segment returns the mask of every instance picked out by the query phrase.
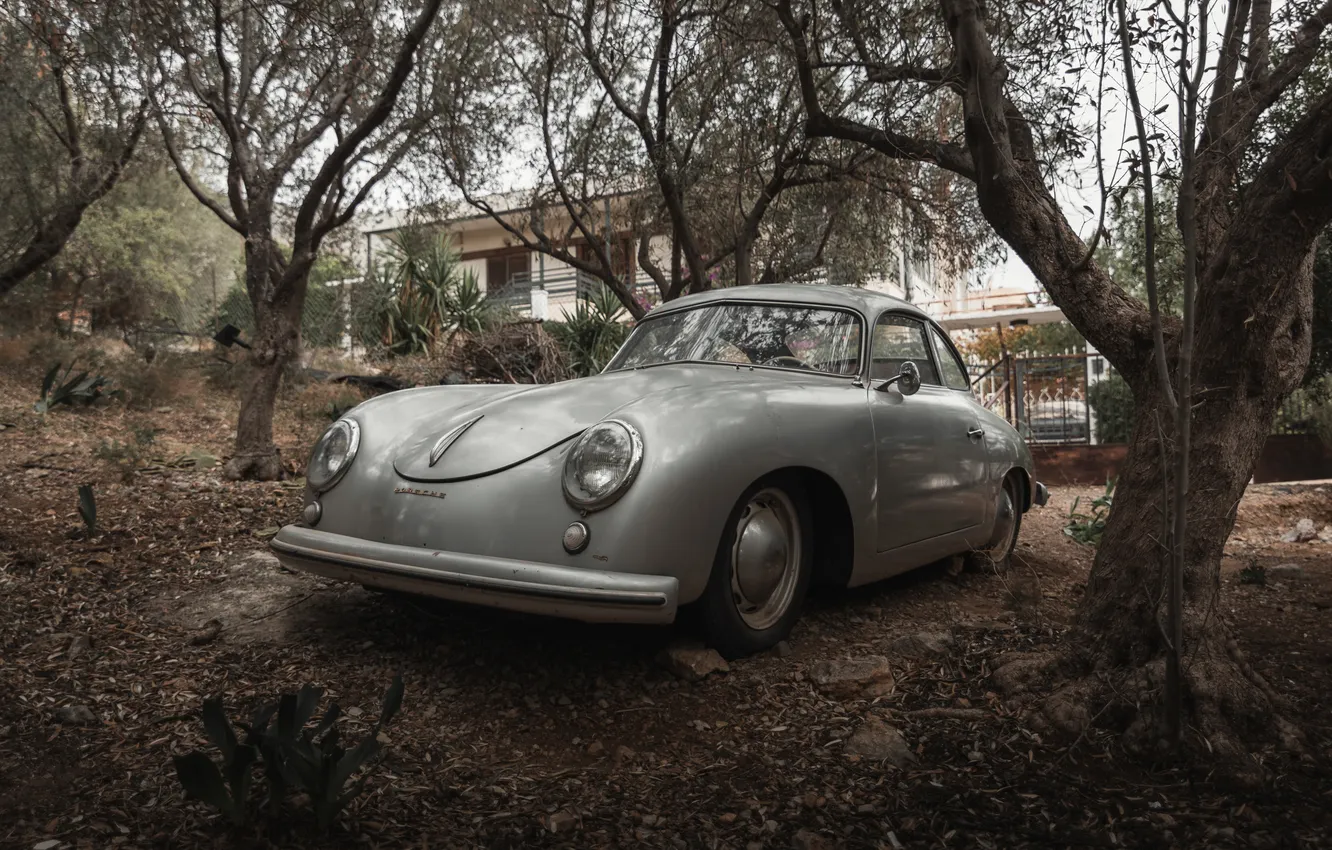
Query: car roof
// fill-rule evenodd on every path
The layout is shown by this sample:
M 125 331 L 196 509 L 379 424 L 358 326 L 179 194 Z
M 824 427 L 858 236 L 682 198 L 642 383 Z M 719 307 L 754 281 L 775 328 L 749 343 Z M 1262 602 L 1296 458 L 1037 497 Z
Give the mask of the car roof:
M 724 287 L 682 297 L 654 308 L 649 315 L 685 310 L 710 303 L 732 301 L 795 302 L 817 306 L 848 308 L 872 318 L 883 309 L 896 309 L 928 320 L 927 314 L 908 302 L 879 292 L 858 287 L 814 284 L 759 284 L 750 286 Z

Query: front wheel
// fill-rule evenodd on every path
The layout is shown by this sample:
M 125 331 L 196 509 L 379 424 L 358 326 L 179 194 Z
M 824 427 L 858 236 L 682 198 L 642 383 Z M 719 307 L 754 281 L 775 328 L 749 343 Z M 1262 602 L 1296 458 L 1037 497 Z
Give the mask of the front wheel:
M 699 602 L 703 628 L 710 644 L 729 659 L 768 649 L 787 637 L 799 615 L 810 581 L 812 566 L 812 522 L 808 499 L 796 476 L 773 474 L 755 483 L 743 494 L 728 517 L 706 589 Z

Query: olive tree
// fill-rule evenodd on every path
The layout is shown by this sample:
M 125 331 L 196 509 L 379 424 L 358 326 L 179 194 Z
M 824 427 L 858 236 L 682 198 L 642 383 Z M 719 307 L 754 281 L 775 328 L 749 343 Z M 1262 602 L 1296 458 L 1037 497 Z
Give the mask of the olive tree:
M 58 255 L 77 229 L 87 209 L 112 190 L 128 166 L 144 130 L 148 105 L 138 91 L 129 49 L 112 24 L 112 11 L 106 5 L 80 0 L 59 3 L 42 0 L 21 0 L 0 6 L 0 149 L 0 196 L 6 200 L 0 212 L 0 297 Z
M 882 270 L 890 246 L 926 235 L 955 249 L 945 253 L 962 261 L 986 243 L 974 223 L 952 218 L 961 206 L 942 202 L 953 190 L 951 177 L 850 143 L 804 135 L 805 111 L 798 83 L 787 72 L 782 28 L 760 7 L 727 0 L 687 0 L 669 4 L 610 3 L 605 0 L 524 0 L 484 6 L 496 52 L 488 83 L 452 100 L 457 110 L 442 110 L 432 146 L 439 164 L 467 203 L 501 223 L 515 243 L 540 251 L 604 282 L 636 317 L 646 309 L 625 285 L 626 254 L 632 255 L 663 301 L 721 282 L 744 284 L 795 278 L 819 268 L 836 267 L 849 282 L 861 282 Z M 638 240 L 628 247 L 607 229 L 633 230 Z M 665 252 L 649 250 L 653 235 L 666 236 Z
M 1125 144 L 1132 172 L 1142 178 L 1149 162 L 1178 170 L 1180 231 L 1194 241 L 1179 297 L 1192 305 L 1193 323 L 1173 319 L 1129 294 L 1100 266 L 1053 190 L 1048 163 L 1069 138 L 1052 118 L 1057 109 L 1089 104 L 1085 91 L 1059 84 L 1063 70 L 1050 57 L 1069 54 L 1060 42 L 1095 30 L 1105 7 L 1079 4 L 989 4 L 968 0 L 907 4 L 850 0 L 769 0 L 788 34 L 812 136 L 855 141 L 891 157 L 930 164 L 973 183 L 984 219 L 1033 272 L 1065 315 L 1128 381 L 1136 401 L 1130 449 L 1071 637 L 1058 656 L 1009 668 L 1000 679 L 1044 681 L 1052 689 L 1043 713 L 1054 724 L 1077 734 L 1098 717 L 1120 722 L 1130 744 L 1149 748 L 1169 738 L 1162 696 L 1171 647 L 1181 657 L 1182 699 L 1193 741 L 1225 754 L 1243 755 L 1255 730 L 1293 742 L 1293 729 L 1280 718 L 1280 699 L 1242 658 L 1220 608 L 1220 558 L 1278 405 L 1301 382 L 1310 353 L 1313 261 L 1317 239 L 1332 218 L 1332 90 L 1293 102 L 1289 96 L 1315 60 L 1326 56 L 1332 2 L 1284 4 L 1275 15 L 1270 0 L 1231 0 L 1217 5 L 1134 3 L 1109 27 L 1111 56 L 1125 37 L 1124 95 L 1132 93 L 1134 72 L 1193 95 L 1197 124 L 1154 115 L 1153 102 L 1135 109 L 1147 130 Z M 1164 534 L 1181 526 L 1179 580 L 1182 608 L 1178 633 L 1162 621 L 1172 562 Z M 1296 113 L 1285 126 L 1260 134 L 1259 121 L 1278 103 Z M 1185 500 L 1171 493 L 1179 454 L 1189 477 Z M 1187 429 L 1175 430 L 1176 409 Z
M 298 355 L 302 314 L 310 270 L 331 233 L 346 224 L 419 139 L 439 80 L 453 77 L 452 61 L 466 52 L 466 28 L 441 19 L 442 0 L 416 2 L 237 0 L 139 0 L 133 23 L 145 79 L 168 155 L 193 195 L 245 241 L 245 287 L 256 318 L 256 334 L 251 355 L 254 377 L 243 389 L 234 455 L 224 469 L 230 478 L 279 478 L 282 467 L 272 439 L 273 408 L 283 370 Z

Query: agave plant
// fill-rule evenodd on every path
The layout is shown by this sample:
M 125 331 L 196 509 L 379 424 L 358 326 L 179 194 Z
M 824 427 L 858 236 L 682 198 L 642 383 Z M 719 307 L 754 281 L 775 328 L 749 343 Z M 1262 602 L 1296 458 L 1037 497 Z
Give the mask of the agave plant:
M 39 413 L 44 414 L 53 407 L 62 404 L 73 406 L 77 404 L 90 405 L 103 395 L 105 390 L 111 383 L 109 379 L 101 375 L 93 376 L 85 371 L 70 377 L 75 365 L 72 361 L 61 375 L 60 371 L 62 364 L 57 362 L 49 370 L 44 377 L 41 388 L 41 395 L 33 408 Z M 121 395 L 119 389 L 104 393 L 109 397 Z
M 624 308 L 615 293 L 602 286 L 592 286 L 581 292 L 573 313 L 566 315 L 564 322 L 550 322 L 547 327 L 569 357 L 571 370 L 580 377 L 596 374 L 602 370 L 627 337 L 630 329 L 620 321 Z

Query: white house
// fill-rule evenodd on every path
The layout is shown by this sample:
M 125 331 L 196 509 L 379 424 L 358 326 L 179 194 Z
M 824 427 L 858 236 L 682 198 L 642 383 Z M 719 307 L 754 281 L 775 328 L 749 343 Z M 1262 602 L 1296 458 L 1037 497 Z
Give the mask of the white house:
M 574 309 L 579 288 L 597 280 L 540 251 L 531 250 L 490 215 L 462 202 L 424 221 L 417 211 L 390 213 L 369 220 L 362 228 L 363 249 L 358 259 L 364 268 L 389 256 L 392 236 L 411 224 L 437 227 L 449 233 L 465 267 L 475 275 L 482 289 L 492 297 L 501 298 L 520 311 L 531 310 L 536 317 L 557 319 Z M 955 281 L 941 273 L 939 264 L 926 252 L 886 246 L 889 255 L 888 272 L 866 283 L 866 287 L 927 307 L 940 303 L 940 294 L 955 288 Z M 638 263 L 639 235 L 627 224 L 626 193 L 603 198 L 604 220 L 600 233 L 613 232 L 612 256 L 616 272 L 653 299 L 658 289 Z M 533 212 L 525 194 L 486 197 L 485 202 L 518 231 L 529 235 Z M 649 238 L 649 255 L 658 269 L 670 267 L 670 236 L 658 233 Z M 567 214 L 557 207 L 546 213 L 548 233 L 561 233 L 568 224 Z M 590 256 L 594 247 L 579 234 L 562 246 L 579 256 Z M 811 282 L 824 282 L 823 274 L 806 275 Z

